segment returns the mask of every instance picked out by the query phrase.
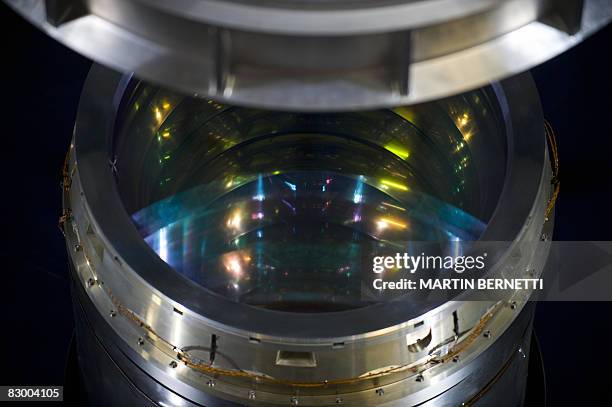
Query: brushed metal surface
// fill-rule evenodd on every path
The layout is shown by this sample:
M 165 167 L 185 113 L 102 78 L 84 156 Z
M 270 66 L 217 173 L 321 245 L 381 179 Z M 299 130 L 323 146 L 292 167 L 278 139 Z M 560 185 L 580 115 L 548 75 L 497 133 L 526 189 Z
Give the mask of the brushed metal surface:
M 14 9 L 57 40 L 96 61 L 124 72 L 135 72 L 141 77 L 190 94 L 195 93 L 234 104 L 303 111 L 352 110 L 415 103 L 459 93 L 526 70 L 566 50 L 609 22 L 612 15 L 612 4 L 606 0 L 482 0 L 296 1 L 144 0 L 101 0 L 79 1 L 43 0 L 4 0 Z

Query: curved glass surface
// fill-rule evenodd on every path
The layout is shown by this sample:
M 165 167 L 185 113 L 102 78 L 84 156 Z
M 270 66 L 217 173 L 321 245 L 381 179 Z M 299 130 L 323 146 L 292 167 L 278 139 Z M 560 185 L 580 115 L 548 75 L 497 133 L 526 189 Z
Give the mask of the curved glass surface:
M 505 175 L 506 136 L 494 100 L 487 89 L 427 104 L 381 111 L 317 114 L 278 112 L 227 106 L 208 100 L 180 96 L 142 83 L 134 83 L 124 99 L 114 145 L 117 162 L 117 182 L 123 201 L 141 235 L 156 253 L 175 270 L 213 292 L 236 301 L 267 308 L 295 312 L 324 312 L 351 309 L 368 304 L 360 299 L 363 273 L 371 273 L 371 257 L 379 251 L 410 252 L 412 242 L 428 241 L 440 243 L 440 250 L 445 250 L 445 242 L 478 240 L 495 208 Z

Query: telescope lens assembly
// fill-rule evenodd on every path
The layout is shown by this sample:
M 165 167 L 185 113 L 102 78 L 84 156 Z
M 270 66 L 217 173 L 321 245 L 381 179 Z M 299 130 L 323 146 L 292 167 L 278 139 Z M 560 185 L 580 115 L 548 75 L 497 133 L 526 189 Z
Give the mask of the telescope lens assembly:
M 408 294 L 398 302 L 363 296 L 364 283 L 372 280 L 372 257 L 380 253 L 420 254 L 420 242 L 446 254 L 459 243 L 506 242 L 488 261 L 488 275 L 521 278 L 528 272 L 538 276 L 548 255 L 533 244 L 550 231 L 548 209 L 553 190 L 538 95 L 528 75 L 521 75 L 468 93 L 418 105 L 381 110 L 319 113 L 276 111 L 226 105 L 211 100 L 181 95 L 95 65 L 84 88 L 64 180 L 64 229 L 71 258 L 79 354 L 91 356 L 82 361 L 88 386 L 106 394 L 100 405 L 124 404 L 195 405 L 315 406 L 344 404 L 364 407 L 396 402 L 406 405 L 471 405 L 477 400 L 490 404 L 516 406 L 523 399 L 533 311 L 527 291 L 509 291 L 496 300 L 466 301 L 461 292 L 451 300 L 424 301 Z M 517 390 L 509 397 L 505 391 L 510 385 Z
M 180 96 L 140 82 L 132 84 L 131 97 L 124 103 L 114 143 L 118 186 L 126 207 L 143 238 L 152 249 L 176 271 L 208 289 L 231 300 L 265 308 L 295 312 L 327 312 L 361 307 L 361 281 L 373 271 L 362 263 L 378 250 L 406 251 L 414 241 L 471 241 L 479 239 L 496 205 L 506 171 L 506 148 L 501 115 L 491 99 L 491 90 L 482 90 L 417 106 L 375 111 L 317 114 L 278 112 L 228 106 L 209 100 Z

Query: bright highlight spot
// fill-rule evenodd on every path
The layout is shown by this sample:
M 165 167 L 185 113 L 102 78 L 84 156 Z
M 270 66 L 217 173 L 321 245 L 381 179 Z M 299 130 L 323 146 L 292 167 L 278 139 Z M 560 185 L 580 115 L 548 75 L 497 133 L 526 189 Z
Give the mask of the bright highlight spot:
M 383 179 L 382 178 L 381 183 L 384 189 L 384 186 L 390 187 L 404 191 L 408 191 L 410 189 L 405 185 L 391 180 Z
M 396 205 L 391 204 L 386 202 L 382 202 L 381 204 L 388 207 L 402 211 L 405 211 L 406 209 Z
M 384 148 L 402 159 L 405 160 L 410 156 L 410 152 L 403 146 L 397 142 L 393 141 L 384 146 Z
M 403 229 L 407 228 L 407 224 L 401 222 L 390 218 L 380 218 L 376 223 L 378 229 L 381 230 L 387 229 L 389 227 L 394 227 L 398 228 Z
M 232 214 L 230 218 L 228 219 L 226 224 L 228 228 L 235 229 L 240 229 L 242 220 L 242 216 L 240 211 L 237 211 Z

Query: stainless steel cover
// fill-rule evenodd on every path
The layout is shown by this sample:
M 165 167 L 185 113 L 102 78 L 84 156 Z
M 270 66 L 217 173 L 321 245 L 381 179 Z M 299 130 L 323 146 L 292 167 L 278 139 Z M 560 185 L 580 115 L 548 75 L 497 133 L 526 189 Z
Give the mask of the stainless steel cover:
M 456 94 L 526 70 L 564 51 L 607 23 L 612 16 L 612 3 L 606 0 L 455 0 L 172 0 L 5 0 L 9 5 L 59 41 L 93 59 L 124 72 L 136 72 L 138 76 L 172 88 L 241 105 L 308 111 L 344 110 L 409 104 Z

